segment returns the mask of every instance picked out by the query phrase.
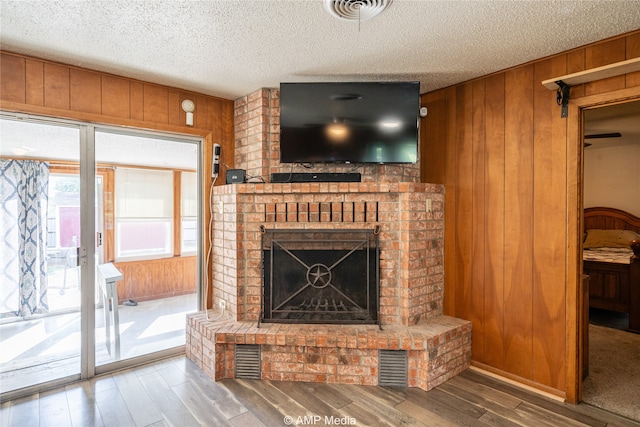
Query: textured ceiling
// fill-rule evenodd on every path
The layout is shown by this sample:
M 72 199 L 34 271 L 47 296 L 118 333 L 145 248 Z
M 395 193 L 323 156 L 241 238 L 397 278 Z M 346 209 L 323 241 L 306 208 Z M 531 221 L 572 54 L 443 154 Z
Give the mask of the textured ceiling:
M 128 0 L 44 1 L 19 1 L 1 0 L 0 5 L 0 45 L 2 49 L 235 100 L 262 87 L 276 87 L 284 81 L 391 80 L 420 80 L 422 93 L 640 28 L 640 4 L 639 0 L 488 1 L 422 1 L 396 0 L 379 16 L 361 23 L 337 19 L 325 11 L 322 0 L 283 1 L 279 0 L 136 1 Z

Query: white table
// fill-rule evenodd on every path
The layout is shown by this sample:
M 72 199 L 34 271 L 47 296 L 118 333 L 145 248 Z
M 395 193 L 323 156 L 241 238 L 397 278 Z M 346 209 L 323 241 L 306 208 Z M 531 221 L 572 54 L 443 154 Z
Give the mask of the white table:
M 98 265 L 98 279 L 100 291 L 102 297 L 106 335 L 105 343 L 110 356 L 111 354 L 111 339 L 110 326 L 113 322 L 115 346 L 115 359 L 120 360 L 120 345 L 119 322 L 118 305 L 117 282 L 123 279 L 122 273 L 111 263 L 106 264 Z

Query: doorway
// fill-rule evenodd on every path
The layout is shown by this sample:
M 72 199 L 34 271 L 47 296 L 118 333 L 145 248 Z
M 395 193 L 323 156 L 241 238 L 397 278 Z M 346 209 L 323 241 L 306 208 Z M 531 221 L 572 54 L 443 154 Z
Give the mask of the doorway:
M 80 151 L 84 136 L 79 126 L 48 122 L 19 121 L 1 118 L 0 198 L 2 198 L 0 256 L 2 260 L 0 295 L 0 337 L 2 349 L 0 353 L 0 369 L 2 393 L 46 382 L 70 380 L 80 378 L 82 367 L 80 356 L 81 340 L 81 324 L 80 307 L 84 280 L 90 280 L 87 269 L 79 264 L 79 256 L 81 222 L 80 199 L 81 191 L 86 191 L 79 178 Z M 61 174 L 48 162 L 38 158 L 40 147 L 49 147 L 52 135 L 56 136 L 55 148 L 64 162 L 75 163 L 76 167 Z
M 601 207 L 616 209 L 640 218 L 640 191 L 636 183 L 640 181 L 640 171 L 637 167 L 640 162 L 640 100 L 628 100 L 624 102 L 613 102 L 580 110 L 585 135 L 582 160 L 583 181 L 581 197 L 583 209 Z M 582 310 L 589 313 L 589 324 L 585 331 L 588 335 L 588 365 L 587 374 L 582 383 L 582 401 L 627 417 L 640 420 L 640 411 L 636 410 L 635 397 L 640 393 L 636 379 L 640 374 L 640 335 L 627 331 L 629 324 L 628 308 L 620 308 L 618 303 L 624 299 L 612 279 L 603 280 L 592 275 L 590 282 L 590 301 Z M 596 242 L 597 249 L 585 242 L 584 253 L 600 254 L 607 250 Z M 584 271 L 589 274 L 592 265 L 591 261 L 584 261 Z M 629 249 L 622 257 L 623 263 L 629 255 Z M 598 255 L 584 255 L 586 260 Z M 611 250 L 627 250 L 623 248 Z
M 185 315 L 198 309 L 200 300 L 198 262 L 201 244 L 199 183 L 201 139 L 30 117 L 3 115 L 0 124 L 2 130 L 1 159 L 4 172 L 10 165 L 36 165 L 47 178 L 39 186 L 40 194 L 36 202 L 41 218 L 36 227 L 41 235 L 36 252 L 39 283 L 16 273 L 10 282 L 3 279 L 0 299 L 4 304 L 0 321 L 1 358 L 0 377 L 2 399 L 13 398 L 56 384 L 60 384 L 183 351 L 185 340 Z M 3 259 L 18 258 L 20 242 L 30 240 L 24 236 L 15 238 L 16 245 L 2 244 Z M 1 215 L 3 230 L 20 222 L 4 210 Z M 18 302 L 26 300 L 22 293 L 36 299 L 31 308 L 20 311 Z M 2 185 L 3 197 L 10 182 L 4 178 Z

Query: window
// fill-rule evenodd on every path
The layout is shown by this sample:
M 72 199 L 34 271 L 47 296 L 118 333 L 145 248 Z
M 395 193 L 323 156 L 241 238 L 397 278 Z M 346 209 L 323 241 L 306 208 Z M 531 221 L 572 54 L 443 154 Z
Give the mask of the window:
M 193 172 L 182 172 L 181 177 L 181 250 L 183 255 L 197 252 L 197 224 L 198 202 L 197 192 L 198 188 L 197 181 L 197 173 Z
M 145 169 L 117 168 L 115 172 L 115 222 L 116 258 L 144 258 L 172 256 L 173 214 L 173 172 Z
M 80 240 L 80 180 L 78 175 L 70 174 L 61 174 L 51 173 L 49 179 L 47 225 L 47 247 L 53 250 L 64 248 L 75 248 L 79 246 Z

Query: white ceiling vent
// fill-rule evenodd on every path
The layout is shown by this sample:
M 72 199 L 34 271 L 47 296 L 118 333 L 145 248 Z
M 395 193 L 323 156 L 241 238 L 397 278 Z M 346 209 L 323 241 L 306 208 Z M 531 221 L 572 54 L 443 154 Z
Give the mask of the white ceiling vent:
M 325 0 L 324 2 L 325 8 L 330 14 L 338 18 L 348 20 L 358 21 L 358 22 L 370 19 L 380 14 L 391 4 L 392 0 Z

